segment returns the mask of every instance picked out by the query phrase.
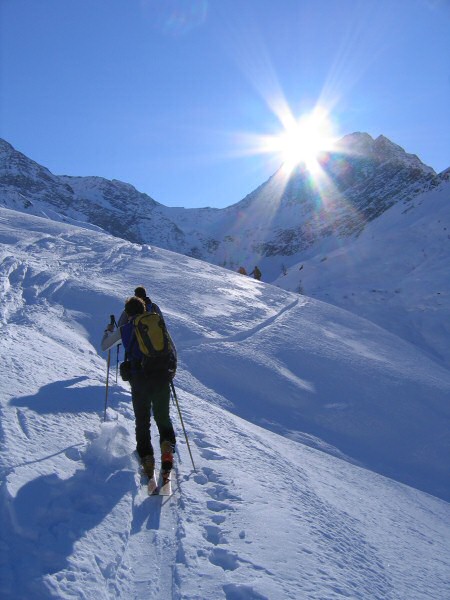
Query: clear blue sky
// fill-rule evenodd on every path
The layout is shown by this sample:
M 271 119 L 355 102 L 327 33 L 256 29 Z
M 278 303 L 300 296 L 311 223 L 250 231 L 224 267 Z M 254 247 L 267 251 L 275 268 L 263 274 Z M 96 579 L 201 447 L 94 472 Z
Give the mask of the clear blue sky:
M 0 85 L 0 136 L 56 174 L 96 175 L 128 182 L 163 204 L 174 206 L 226 206 L 236 202 L 263 182 L 279 167 L 279 157 L 248 152 L 243 134 L 272 134 L 282 129 L 272 107 L 282 96 L 296 116 L 311 109 L 319 101 L 333 104 L 332 116 L 340 135 L 362 130 L 376 136 L 382 133 L 439 171 L 450 166 L 450 0 L 0 0 Z

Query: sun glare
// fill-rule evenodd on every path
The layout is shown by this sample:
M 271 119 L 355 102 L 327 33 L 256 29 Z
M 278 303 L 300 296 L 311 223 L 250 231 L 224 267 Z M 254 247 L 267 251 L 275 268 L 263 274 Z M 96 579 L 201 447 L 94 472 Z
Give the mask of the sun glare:
M 318 157 L 320 153 L 329 150 L 333 148 L 334 141 L 332 124 L 326 111 L 317 109 L 311 113 L 301 116 L 297 121 L 293 119 L 283 132 L 272 138 L 271 150 L 280 154 L 284 167 L 289 171 L 299 164 L 304 163 L 307 169 L 312 173 L 316 173 L 320 168 Z

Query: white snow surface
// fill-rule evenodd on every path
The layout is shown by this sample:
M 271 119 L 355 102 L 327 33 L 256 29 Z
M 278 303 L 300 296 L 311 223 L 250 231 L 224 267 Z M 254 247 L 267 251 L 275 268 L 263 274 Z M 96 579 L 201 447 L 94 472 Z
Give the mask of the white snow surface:
M 445 181 L 434 190 L 423 193 L 411 199 L 397 203 L 365 227 L 359 236 L 348 240 L 344 246 L 330 250 L 325 247 L 319 248 L 315 256 L 308 257 L 287 270 L 285 275 L 278 278 L 274 283 L 287 290 L 302 291 L 306 294 L 344 308 L 374 322 L 415 345 L 445 366 L 450 369 L 450 181 Z
M 1 295 L 0 468 L 0 595 L 2 599 L 251 599 L 445 599 L 450 597 L 449 423 L 450 373 L 417 348 L 374 324 L 343 310 L 156 247 L 136 245 L 95 231 L 0 208 Z M 179 365 L 175 384 L 196 468 L 192 466 L 177 413 L 173 410 L 178 439 L 173 497 L 147 497 L 134 457 L 134 423 L 128 384 L 115 380 L 115 350 L 113 354 L 106 418 L 104 422 L 106 356 L 98 352 L 101 335 L 111 313 L 119 314 L 128 295 L 142 283 L 162 309 L 178 349 Z

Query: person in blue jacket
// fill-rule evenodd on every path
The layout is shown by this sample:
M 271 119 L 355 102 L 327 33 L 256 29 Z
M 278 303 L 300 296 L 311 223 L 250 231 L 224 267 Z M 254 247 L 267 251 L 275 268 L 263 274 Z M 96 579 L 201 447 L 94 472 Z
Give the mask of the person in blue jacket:
M 143 356 L 136 339 L 133 322 L 136 317 L 144 312 L 156 312 L 164 319 L 159 308 L 153 303 L 150 311 L 144 299 L 135 295 L 126 301 L 124 312 L 126 316 L 126 323 L 123 314 L 119 320 L 119 326 L 115 331 L 113 325 L 107 324 L 101 343 L 102 350 L 106 351 L 119 344 L 123 344 L 130 367 L 129 378 L 131 389 L 136 430 L 136 449 L 145 473 L 152 478 L 155 466 L 154 453 L 151 437 L 150 425 L 152 412 L 159 432 L 161 453 L 161 467 L 163 471 L 169 472 L 173 465 L 173 454 L 176 442 L 176 438 L 170 414 L 170 384 L 175 374 L 177 363 L 176 347 L 170 338 L 172 350 L 167 366 L 150 374 L 142 369 L 142 360 Z

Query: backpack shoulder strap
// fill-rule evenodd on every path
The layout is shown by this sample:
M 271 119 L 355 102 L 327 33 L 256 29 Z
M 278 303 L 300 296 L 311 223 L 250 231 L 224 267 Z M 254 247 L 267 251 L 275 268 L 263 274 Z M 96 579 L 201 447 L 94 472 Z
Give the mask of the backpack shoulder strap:
M 161 310 L 158 305 L 154 302 L 150 301 L 150 302 L 147 306 L 147 312 L 154 313 L 158 314 L 164 322 L 164 318 Z
M 122 341 L 124 346 L 125 352 L 125 360 L 129 359 L 137 358 L 134 356 L 136 349 L 140 348 L 137 345 L 137 340 L 135 330 L 134 318 L 132 321 L 128 321 L 121 329 L 122 333 Z

